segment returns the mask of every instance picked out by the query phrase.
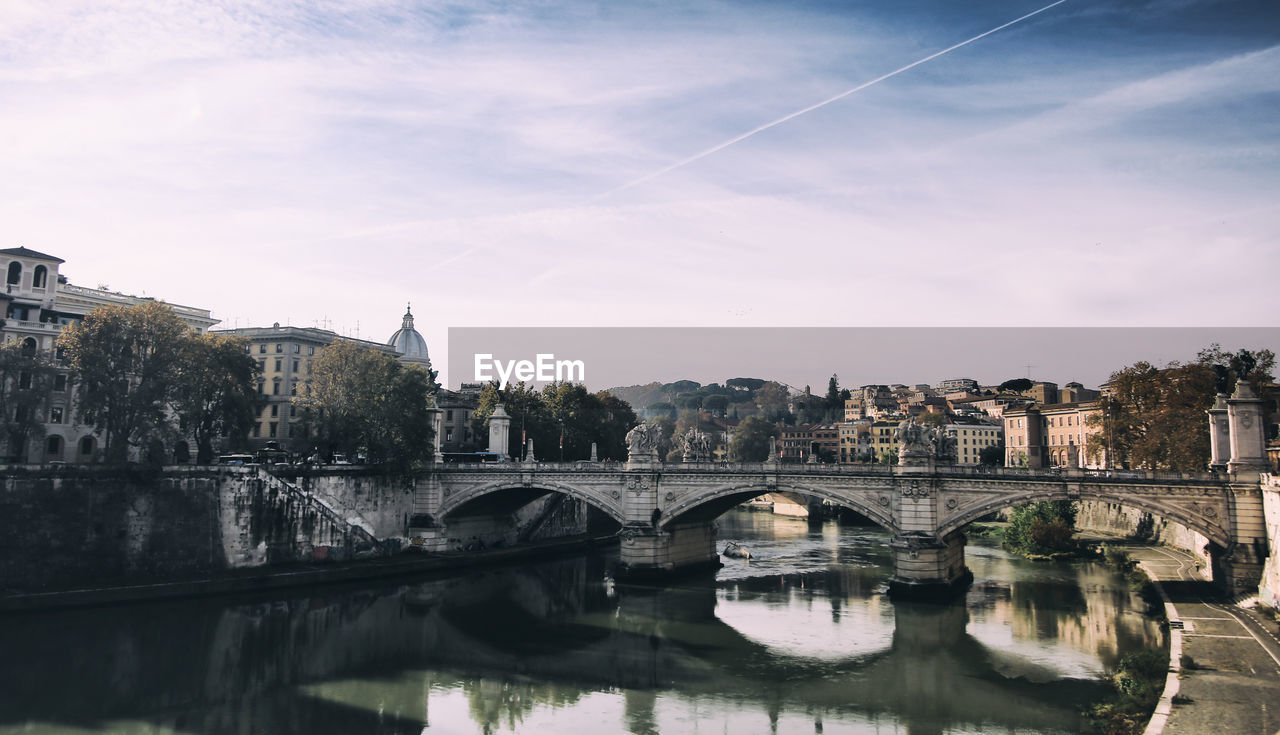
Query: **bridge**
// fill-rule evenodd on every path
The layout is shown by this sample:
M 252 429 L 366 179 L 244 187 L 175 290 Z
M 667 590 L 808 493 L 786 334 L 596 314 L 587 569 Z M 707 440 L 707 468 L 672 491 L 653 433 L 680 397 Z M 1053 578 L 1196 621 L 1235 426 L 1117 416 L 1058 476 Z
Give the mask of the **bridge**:
M 509 528 L 513 512 L 550 493 L 578 499 L 613 519 L 620 527 L 620 572 L 630 576 L 658 575 L 720 564 L 713 520 L 732 507 L 765 493 L 790 492 L 821 498 L 861 514 L 891 533 L 895 567 L 890 590 L 903 596 L 932 596 L 962 587 L 973 577 L 964 564 L 965 525 L 997 511 L 1039 501 L 1094 500 L 1129 507 L 1168 518 L 1209 538 L 1215 581 L 1232 590 L 1256 589 L 1268 551 L 1259 472 L 1266 469 L 1260 400 L 1239 390 L 1231 399 L 1219 395 L 1222 417 L 1211 411 L 1209 425 L 1215 465 L 1220 471 L 1193 473 L 1124 470 L 985 468 L 957 465 L 923 451 L 919 437 L 902 442 L 899 465 L 666 462 L 658 461 L 655 441 L 642 435 L 629 437 L 632 452 L 626 463 L 590 462 L 556 463 L 512 461 L 477 465 L 439 465 L 416 483 L 411 536 L 428 550 L 447 548 L 448 539 Z M 491 427 L 492 444 L 505 448 L 505 426 Z

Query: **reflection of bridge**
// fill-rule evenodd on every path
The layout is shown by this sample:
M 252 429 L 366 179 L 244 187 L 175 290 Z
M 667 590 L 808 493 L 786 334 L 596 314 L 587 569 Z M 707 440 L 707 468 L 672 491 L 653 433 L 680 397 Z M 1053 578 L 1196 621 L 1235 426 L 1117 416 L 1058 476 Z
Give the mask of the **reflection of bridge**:
M 428 700 L 442 690 L 466 690 L 476 697 L 472 717 L 544 701 L 571 701 L 594 692 L 624 690 L 629 720 L 653 722 L 655 697 L 667 691 L 689 698 L 729 699 L 771 712 L 887 712 L 913 732 L 942 732 L 959 725 L 992 723 L 992 729 L 1051 729 L 1072 721 L 1081 705 L 1100 696 L 1100 684 L 1060 678 L 1039 683 L 1006 677 L 995 652 L 968 632 L 968 609 L 963 605 L 895 604 L 893 636 L 884 645 L 820 660 L 766 647 L 717 617 L 717 590 L 709 583 L 666 589 L 620 587 L 611 595 L 601 583 L 603 559 L 577 558 L 521 569 L 507 568 L 389 588 L 352 590 L 339 594 L 244 601 L 224 607 L 201 602 L 142 608 L 122 607 L 31 616 L 0 629 L 0 674 L 10 696 L 0 700 L 0 732 L 32 723 L 55 723 L 86 731 L 124 722 L 147 723 L 169 732 L 240 733 L 249 717 L 266 732 L 419 732 L 427 720 Z M 847 580 L 833 577 L 820 581 L 834 601 L 850 598 Z M 518 702 L 489 687 L 514 683 L 532 690 Z
M 1162 472 L 1065 470 L 1052 472 L 1010 468 L 984 469 L 929 463 L 913 466 L 859 465 L 820 466 L 770 463 L 664 464 L 652 460 L 626 463 L 444 465 L 417 484 L 416 509 L 420 521 L 412 532 L 430 543 L 444 544 L 454 526 L 476 529 L 487 523 L 501 528 L 514 510 L 550 492 L 577 498 L 614 519 L 621 527 L 621 564 L 628 573 L 653 573 L 717 563 L 713 519 L 733 506 L 764 493 L 785 491 L 823 498 L 864 515 L 894 534 L 895 589 L 905 592 L 934 592 L 966 581 L 963 526 L 997 510 L 1043 500 L 1095 500 L 1135 508 L 1171 519 L 1209 538 L 1221 580 L 1241 589 L 1258 583 L 1266 548 L 1260 491 L 1256 474 L 1195 474 Z

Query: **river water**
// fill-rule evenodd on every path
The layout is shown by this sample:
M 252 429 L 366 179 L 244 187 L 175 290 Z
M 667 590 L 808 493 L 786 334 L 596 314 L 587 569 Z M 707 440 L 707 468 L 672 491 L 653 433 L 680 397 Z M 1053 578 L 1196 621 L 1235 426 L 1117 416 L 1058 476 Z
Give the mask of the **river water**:
M 314 593 L 134 605 L 0 617 L 0 733 L 103 733 L 660 733 L 1089 733 L 1080 712 L 1105 695 L 1104 672 L 1130 651 L 1163 645 L 1163 634 L 1119 576 L 1098 563 L 1030 563 L 972 538 L 966 556 L 976 581 L 965 598 L 948 605 L 894 603 L 882 592 L 891 572 L 885 532 L 734 510 L 720 519 L 720 544 L 736 539 L 754 552 L 750 561 L 728 560 L 721 572 L 663 588 L 616 584 L 608 579 L 608 557 L 576 558 L 381 585 L 316 588 Z

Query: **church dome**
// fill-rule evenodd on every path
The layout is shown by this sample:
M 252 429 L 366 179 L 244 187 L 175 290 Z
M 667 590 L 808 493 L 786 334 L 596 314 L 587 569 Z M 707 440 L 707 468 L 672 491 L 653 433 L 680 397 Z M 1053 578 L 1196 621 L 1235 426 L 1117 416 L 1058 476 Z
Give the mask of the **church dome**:
M 387 343 L 394 348 L 403 360 L 429 363 L 428 350 L 425 340 L 422 336 L 414 327 L 414 320 L 410 310 L 407 306 L 402 323 L 402 327 L 391 336 Z

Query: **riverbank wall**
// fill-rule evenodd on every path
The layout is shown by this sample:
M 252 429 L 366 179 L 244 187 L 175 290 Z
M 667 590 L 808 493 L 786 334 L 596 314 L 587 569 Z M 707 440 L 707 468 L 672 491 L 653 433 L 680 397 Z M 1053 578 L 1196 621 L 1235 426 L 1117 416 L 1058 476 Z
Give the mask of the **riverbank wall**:
M 414 479 L 380 474 L 369 468 L 358 467 L 275 475 L 253 467 L 179 467 L 153 468 L 61 467 L 10 467 L 0 477 L 0 596 L 202 579 L 231 571 L 303 563 L 322 563 L 393 554 L 409 545 L 405 533 L 413 507 Z M 552 494 L 528 504 L 502 522 L 502 538 L 491 538 L 479 548 L 560 538 L 587 533 L 588 512 L 581 502 Z M 458 536 L 448 550 L 465 551 L 468 536 Z
M 1187 552 L 1197 557 L 1205 569 L 1211 568 L 1212 562 L 1208 550 L 1209 539 L 1201 534 L 1165 517 L 1118 504 L 1091 500 L 1078 501 L 1076 524 L 1077 530 L 1102 532 L 1170 546 Z
M 1269 553 L 1265 562 L 1258 593 L 1260 601 L 1274 608 L 1280 609 L 1280 475 L 1266 474 L 1262 480 L 1264 521 L 1270 545 Z

